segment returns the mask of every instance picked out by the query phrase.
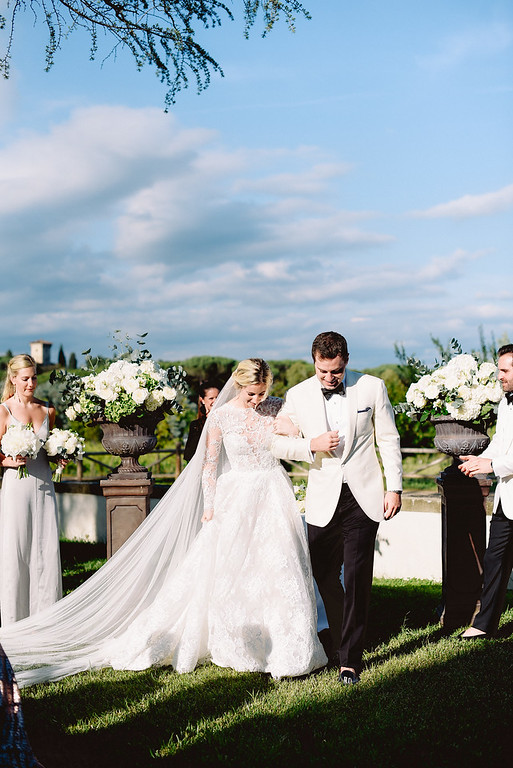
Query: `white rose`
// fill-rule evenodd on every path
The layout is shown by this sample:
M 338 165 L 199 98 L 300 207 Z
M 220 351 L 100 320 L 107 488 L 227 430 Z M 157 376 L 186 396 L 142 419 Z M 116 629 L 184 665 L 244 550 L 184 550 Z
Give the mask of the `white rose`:
M 65 410 L 65 414 L 68 419 L 72 421 L 76 419 L 78 414 L 74 407 L 70 406 Z
M 148 397 L 149 393 L 148 389 L 141 387 L 137 388 L 131 395 L 134 401 L 138 405 L 142 405 Z
M 424 393 L 427 399 L 431 400 L 435 400 L 438 396 L 441 388 L 441 384 L 435 380 L 431 380 L 424 389 Z
M 139 388 L 140 384 L 137 378 L 133 377 L 127 377 L 123 379 L 122 384 L 123 387 L 128 394 L 133 394 L 134 391 Z
M 168 386 L 164 386 L 162 391 L 165 399 L 170 401 L 175 399 L 176 397 L 176 389 L 172 387 Z

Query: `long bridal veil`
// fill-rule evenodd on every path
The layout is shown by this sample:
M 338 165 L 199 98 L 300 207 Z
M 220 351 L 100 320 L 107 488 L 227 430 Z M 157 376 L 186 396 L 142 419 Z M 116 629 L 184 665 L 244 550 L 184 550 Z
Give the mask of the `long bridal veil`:
M 19 687 L 60 678 L 102 665 L 102 644 L 127 629 L 133 620 L 154 601 L 169 574 L 179 566 L 201 527 L 203 504 L 201 481 L 206 442 L 206 429 L 204 429 L 194 456 L 166 494 L 135 532 L 101 569 L 73 592 L 40 613 L 0 629 L 0 640 L 15 670 Z M 223 388 L 214 406 L 215 410 L 235 396 L 236 388 L 231 378 Z

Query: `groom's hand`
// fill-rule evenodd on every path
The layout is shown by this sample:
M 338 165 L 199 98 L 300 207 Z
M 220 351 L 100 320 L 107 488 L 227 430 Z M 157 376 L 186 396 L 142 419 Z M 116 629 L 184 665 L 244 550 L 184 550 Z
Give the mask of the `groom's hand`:
M 329 431 L 315 438 L 312 438 L 310 444 L 310 448 L 312 452 L 329 452 L 334 450 L 338 447 L 340 440 L 338 431 Z
M 384 504 L 384 519 L 388 520 L 395 516 L 399 511 L 401 507 L 401 494 L 393 491 L 388 491 L 385 493 Z

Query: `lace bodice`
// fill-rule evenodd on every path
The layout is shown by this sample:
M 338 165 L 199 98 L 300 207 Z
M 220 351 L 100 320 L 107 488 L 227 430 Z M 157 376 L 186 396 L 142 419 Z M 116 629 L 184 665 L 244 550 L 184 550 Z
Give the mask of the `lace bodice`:
M 231 401 L 212 412 L 207 419 L 207 441 L 202 480 L 205 510 L 213 510 L 217 475 L 222 447 L 224 447 L 231 471 L 241 472 L 266 471 L 279 465 L 279 461 L 270 453 L 270 444 L 273 431 L 273 421 L 283 403 L 279 398 L 269 397 L 259 405 L 257 409 L 239 407 Z

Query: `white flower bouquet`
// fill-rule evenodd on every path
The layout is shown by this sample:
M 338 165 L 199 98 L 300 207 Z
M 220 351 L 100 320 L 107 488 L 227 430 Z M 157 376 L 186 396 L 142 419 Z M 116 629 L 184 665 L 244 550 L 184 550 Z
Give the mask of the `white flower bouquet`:
M 18 424 L 14 425 L 10 425 L 3 436 L 0 445 L 1 449 L 5 456 L 15 458 L 20 456 L 26 458 L 35 459 L 41 446 L 41 442 L 35 433 L 32 424 Z M 27 466 L 18 466 L 17 475 L 20 479 L 28 476 Z
M 432 372 L 424 372 L 417 381 L 411 384 L 406 394 L 406 403 L 401 403 L 395 406 L 396 411 L 405 413 L 411 418 L 423 421 L 441 416 L 449 416 L 459 421 L 470 422 L 486 428 L 493 422 L 497 409 L 497 405 L 503 394 L 502 387 L 496 376 L 497 369 L 495 364 L 490 362 L 479 362 L 472 354 L 457 354 L 446 363 L 437 367 Z
M 72 430 L 56 428 L 54 428 L 50 433 L 44 445 L 44 449 L 50 458 L 59 459 L 74 460 L 81 459 L 84 453 L 85 445 L 85 439 Z M 64 467 L 59 465 L 53 475 L 53 481 L 58 480 L 63 471 Z
M 160 411 L 162 413 L 182 409 L 177 400 L 178 391 L 185 391 L 185 373 L 181 367 L 162 368 L 151 357 L 150 353 L 145 349 L 135 351 L 130 348 L 126 354 L 110 363 L 105 370 L 91 373 L 82 377 L 62 370 L 52 372 L 50 380 L 63 384 L 61 396 L 65 406 L 65 414 L 70 421 L 80 421 L 84 423 L 112 422 L 117 424 L 128 417 L 140 417 Z

